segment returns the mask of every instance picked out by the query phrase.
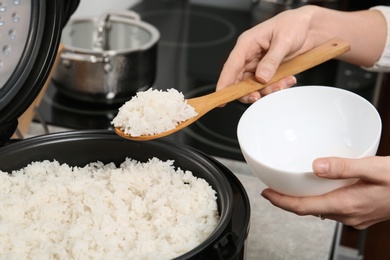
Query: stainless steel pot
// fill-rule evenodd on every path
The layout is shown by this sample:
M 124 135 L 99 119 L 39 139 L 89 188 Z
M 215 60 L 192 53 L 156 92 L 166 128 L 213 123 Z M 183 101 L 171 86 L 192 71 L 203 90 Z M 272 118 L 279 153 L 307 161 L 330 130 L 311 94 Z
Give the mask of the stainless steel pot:
M 109 12 L 100 17 L 79 18 L 71 20 L 63 30 L 62 39 L 64 50 L 60 58 L 60 62 L 53 75 L 53 80 L 59 91 L 73 98 L 92 102 L 115 103 L 127 101 L 139 90 L 143 90 L 153 85 L 156 73 L 157 45 L 160 35 L 158 30 L 151 25 L 142 21 L 137 13 L 129 11 Z

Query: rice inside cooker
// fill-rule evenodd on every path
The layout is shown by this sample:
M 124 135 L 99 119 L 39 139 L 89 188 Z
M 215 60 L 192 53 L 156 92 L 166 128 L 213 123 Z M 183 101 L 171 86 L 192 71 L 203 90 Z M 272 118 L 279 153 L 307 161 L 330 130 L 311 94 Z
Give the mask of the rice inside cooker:
M 114 163 L 104 164 L 96 161 L 83 167 L 74 167 L 54 161 L 33 162 L 24 168 L 10 173 L 0 172 L 0 203 L 1 207 L 0 218 L 0 254 L 2 258 L 15 259 L 170 259 L 186 253 L 204 241 L 215 229 L 219 220 L 216 198 L 216 193 L 204 179 L 195 177 L 192 173 L 173 166 L 174 161 L 162 161 L 154 157 L 147 162 L 126 159 L 118 168 Z
M 174 129 L 178 123 L 182 122 L 197 115 L 197 113 L 193 107 L 188 104 L 184 98 L 183 94 L 175 89 L 169 89 L 166 91 L 152 89 L 151 88 L 146 91 L 140 92 L 130 100 L 120 107 L 117 116 L 112 120 L 112 124 L 116 127 L 119 127 L 125 134 L 129 134 L 134 137 L 144 135 L 148 135 L 159 134 Z

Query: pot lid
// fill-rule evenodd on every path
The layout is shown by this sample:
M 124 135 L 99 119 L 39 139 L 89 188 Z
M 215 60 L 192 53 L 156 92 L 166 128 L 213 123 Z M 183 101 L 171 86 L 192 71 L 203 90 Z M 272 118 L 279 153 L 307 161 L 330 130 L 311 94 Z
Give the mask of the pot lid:
M 15 131 L 17 126 L 17 120 L 36 98 L 43 86 L 49 74 L 55 59 L 63 27 L 78 6 L 79 0 L 5 0 L 0 2 L 0 142 L 2 144 L 8 141 Z
M 75 53 L 115 55 L 116 54 L 147 50 L 157 43 L 160 37 L 159 31 L 152 25 L 141 20 L 139 14 L 129 10 L 127 11 L 111 11 L 106 13 L 99 17 L 89 17 L 72 19 L 64 29 L 62 36 L 62 41 L 65 51 L 70 51 Z

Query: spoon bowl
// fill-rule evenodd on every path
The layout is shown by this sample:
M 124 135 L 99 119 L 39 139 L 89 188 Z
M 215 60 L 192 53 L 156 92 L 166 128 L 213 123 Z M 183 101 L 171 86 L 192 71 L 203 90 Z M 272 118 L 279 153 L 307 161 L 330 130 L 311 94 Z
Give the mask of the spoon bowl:
M 213 109 L 256 91 L 260 90 L 270 85 L 279 81 L 283 78 L 291 75 L 295 75 L 336 57 L 350 50 L 350 45 L 346 42 L 339 39 L 333 39 L 281 64 L 273 77 L 268 83 L 264 84 L 259 83 L 253 78 L 249 78 L 220 90 L 207 95 L 193 98 L 187 100 L 187 103 L 193 107 L 198 114 L 191 118 L 178 124 L 174 129 L 164 132 L 158 134 L 150 135 L 133 136 L 124 133 L 122 129 L 117 127 L 115 128 L 115 132 L 120 136 L 127 139 L 141 141 L 151 140 L 167 136 L 176 132 L 188 126 Z

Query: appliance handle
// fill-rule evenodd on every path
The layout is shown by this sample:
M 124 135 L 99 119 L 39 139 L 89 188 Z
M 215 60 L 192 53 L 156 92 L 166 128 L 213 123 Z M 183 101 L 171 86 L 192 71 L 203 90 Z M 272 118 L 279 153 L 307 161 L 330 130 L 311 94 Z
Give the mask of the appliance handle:
M 237 253 L 237 243 L 238 239 L 237 235 L 231 232 L 228 232 L 220 239 L 218 241 L 213 247 L 213 248 L 216 252 L 216 254 L 220 260 L 232 259 Z

